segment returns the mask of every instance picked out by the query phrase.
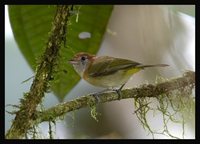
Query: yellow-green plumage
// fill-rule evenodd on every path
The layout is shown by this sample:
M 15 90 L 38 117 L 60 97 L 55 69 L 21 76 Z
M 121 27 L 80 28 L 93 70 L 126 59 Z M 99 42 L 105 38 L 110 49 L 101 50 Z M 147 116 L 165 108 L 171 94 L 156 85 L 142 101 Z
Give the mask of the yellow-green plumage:
M 136 66 L 138 66 L 142 64 L 133 61 L 124 59 L 116 58 L 106 56 L 102 56 L 98 58 L 88 67 L 88 68 L 84 73 L 84 79 L 90 83 L 94 85 L 107 88 L 110 87 L 114 87 L 119 86 L 127 82 L 130 77 L 135 73 L 141 70 L 142 68 Z
M 133 75 L 133 74 L 138 72 L 142 69 L 140 68 L 132 68 L 128 70 L 127 70 L 126 74 L 129 75 Z
M 74 68 L 79 75 L 88 82 L 93 85 L 96 86 L 107 88 L 113 87 L 117 87 L 126 83 L 132 75 L 147 67 L 160 67 L 169 66 L 165 64 L 147 65 L 142 65 L 141 63 L 135 62 L 131 60 L 124 59 L 106 56 L 97 56 L 82 52 L 77 54 L 76 54 L 72 60 L 70 60 L 70 63 L 73 64 Z

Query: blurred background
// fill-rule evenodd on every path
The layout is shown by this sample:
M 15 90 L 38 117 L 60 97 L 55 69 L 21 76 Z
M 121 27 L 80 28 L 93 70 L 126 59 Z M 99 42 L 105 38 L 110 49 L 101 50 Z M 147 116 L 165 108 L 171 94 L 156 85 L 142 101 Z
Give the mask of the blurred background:
M 107 55 L 129 59 L 145 64 L 165 63 L 170 65 L 170 67 L 164 68 L 147 69 L 138 73 L 132 77 L 125 86 L 127 88 L 136 87 L 141 84 L 154 83 L 157 76 L 161 76 L 165 78 L 169 78 L 181 76 L 186 70 L 190 70 L 195 71 L 195 5 L 167 5 L 169 6 L 163 5 L 115 5 L 107 27 L 101 47 L 97 55 Z M 153 137 L 145 131 L 137 118 L 134 114 L 134 103 L 133 99 L 128 99 L 98 105 L 96 111 L 102 114 L 98 116 L 99 122 L 97 122 L 90 116 L 90 108 L 84 108 L 67 114 L 64 120 L 56 122 L 58 123 L 52 128 L 55 129 L 55 138 L 63 139 L 66 138 L 111 138 L 150 139 Z M 34 75 L 34 74 L 17 47 L 10 25 L 8 15 L 7 6 L 5 6 L 5 104 L 19 104 L 19 99 L 22 97 L 23 93 L 29 91 L 32 80 L 22 84 L 23 81 Z M 65 101 L 90 93 L 102 90 L 102 89 L 92 86 L 83 80 L 81 80 L 71 91 L 65 99 Z M 185 125 L 185 138 L 195 139 L 195 116 L 191 121 Z M 59 103 L 58 99 L 50 92 L 45 98 L 43 104 L 46 109 Z M 175 125 L 169 125 L 170 132 L 178 137 L 182 137 L 182 124 L 177 124 Z M 5 132 L 10 128 L 11 122 L 14 116 L 5 112 Z M 158 129 L 162 127 L 161 117 L 156 117 L 150 121 L 150 124 Z M 43 138 L 48 138 L 48 123 L 42 123 L 39 130 L 43 133 Z M 171 138 L 163 135 L 156 135 L 155 138 Z M 12 111 L 13 107 L 7 106 L 4 108 L 8 111 Z

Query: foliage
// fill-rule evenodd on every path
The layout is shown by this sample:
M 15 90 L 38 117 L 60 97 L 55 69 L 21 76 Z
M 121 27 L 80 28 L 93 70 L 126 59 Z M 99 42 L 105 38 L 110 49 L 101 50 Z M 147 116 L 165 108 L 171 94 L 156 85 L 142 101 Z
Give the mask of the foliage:
M 68 30 L 66 33 L 67 40 L 64 39 L 64 46 L 63 44 L 59 53 L 60 57 L 53 75 L 52 79 L 54 79 L 51 84 L 51 88 L 59 99 L 62 100 L 69 91 L 76 85 L 80 78 L 74 71 L 72 67 L 68 62 L 69 58 L 70 60 L 74 54 L 78 52 L 83 51 L 91 53 L 96 53 L 99 48 L 111 13 L 114 6 L 110 5 L 105 6 L 103 5 L 84 5 L 80 6 L 78 5 L 73 7 L 70 11 L 72 15 L 69 20 L 67 24 Z M 31 68 L 35 70 L 37 65 L 38 65 L 45 48 L 49 35 L 56 9 L 56 6 L 52 5 L 9 5 L 9 12 L 10 20 L 15 39 L 18 45 L 20 50 L 24 56 Z M 83 36 L 85 31 L 86 32 L 90 33 L 90 37 L 82 38 L 80 37 L 81 33 Z

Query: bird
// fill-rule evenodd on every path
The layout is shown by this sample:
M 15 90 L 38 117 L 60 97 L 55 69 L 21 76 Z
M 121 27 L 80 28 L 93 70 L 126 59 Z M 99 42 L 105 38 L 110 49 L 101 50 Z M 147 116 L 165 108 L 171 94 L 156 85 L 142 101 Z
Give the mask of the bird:
M 121 98 L 120 91 L 133 74 L 134 74 L 146 68 L 153 67 L 165 67 L 170 65 L 164 64 L 163 64 L 144 65 L 138 62 L 132 61 L 132 60 L 114 57 L 108 56 L 98 56 L 88 53 L 84 52 L 80 52 L 76 54 L 75 54 L 73 58 L 69 60 L 69 63 L 74 66 L 73 67 L 74 69 L 80 76 L 82 78 L 89 83 L 95 86 L 104 88 L 109 89 L 113 89 L 117 87 L 121 87 L 119 89 L 115 89 L 115 91 L 119 94 L 120 100 Z

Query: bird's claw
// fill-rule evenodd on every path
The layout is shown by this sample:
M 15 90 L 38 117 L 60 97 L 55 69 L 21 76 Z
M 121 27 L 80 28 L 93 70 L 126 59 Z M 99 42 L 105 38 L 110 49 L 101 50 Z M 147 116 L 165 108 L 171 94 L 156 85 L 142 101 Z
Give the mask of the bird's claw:
M 99 103 L 100 101 L 99 94 L 98 96 L 99 93 L 100 92 L 96 93 L 93 93 L 92 95 L 95 99 L 96 103 Z
M 114 89 L 113 88 L 114 92 L 115 90 L 118 95 L 118 100 L 121 100 L 122 98 L 121 91 L 125 84 L 124 84 L 118 89 Z
M 114 89 L 114 92 L 115 90 L 118 95 L 118 100 L 121 100 L 122 96 L 121 93 L 121 89 Z

